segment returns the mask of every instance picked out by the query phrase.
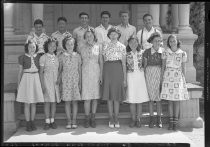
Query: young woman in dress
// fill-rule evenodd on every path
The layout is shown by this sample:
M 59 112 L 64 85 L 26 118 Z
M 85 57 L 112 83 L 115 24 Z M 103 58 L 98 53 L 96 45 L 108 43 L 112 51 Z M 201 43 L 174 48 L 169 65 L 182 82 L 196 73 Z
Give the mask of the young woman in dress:
M 144 73 L 143 62 L 143 50 L 140 50 L 140 47 L 139 47 L 137 38 L 132 37 L 128 39 L 128 45 L 126 48 L 127 52 L 126 59 L 127 79 L 127 94 L 126 101 L 124 102 L 130 103 L 131 121 L 129 126 L 131 127 L 138 126 L 136 127 L 141 127 L 142 107 L 142 103 L 150 101 L 149 100 L 149 98 L 146 85 Z
M 32 40 L 28 40 L 28 41 L 25 45 L 25 54 L 18 57 L 19 65 L 18 84 L 18 90 L 17 97 L 16 101 L 19 102 L 24 103 L 24 111 L 26 122 L 26 131 L 31 131 L 36 130 L 36 126 L 35 126 L 34 122 L 36 111 L 36 103 L 43 102 L 44 102 L 44 100 L 39 74 L 39 60 L 41 55 L 37 54 L 38 48 L 37 44 Z
M 162 86 L 161 99 L 163 99 L 168 100 L 169 106 L 169 125 L 168 129 L 171 130 L 177 130 L 177 125 L 179 113 L 179 102 L 183 100 L 189 100 L 189 96 L 186 85 L 185 77 L 186 73 L 185 68 L 185 63 L 187 60 L 187 55 L 185 51 L 181 50 L 180 46 L 180 42 L 175 35 L 170 35 L 167 41 L 167 45 L 169 48 L 163 52 L 162 56 L 163 64 L 162 66 L 164 74 L 163 79 Z
M 150 103 L 149 101 L 150 120 L 149 127 L 151 128 L 155 127 L 154 126 L 155 121 L 153 112 L 154 102 L 156 102 L 157 106 L 157 117 L 156 126 L 160 128 L 162 127 L 161 114 L 161 104 L 160 93 L 161 79 L 162 67 L 161 69 L 162 63 L 161 55 L 162 51 L 162 48 L 160 47 L 162 40 L 161 36 L 158 32 L 154 32 L 147 41 L 152 44 L 152 47 L 144 51 L 143 56 L 144 60 L 145 78 L 146 78 L 147 90 L 149 95 Z
M 76 123 L 78 108 L 78 100 L 81 100 L 81 94 L 80 96 L 81 86 L 81 59 L 80 55 L 76 52 L 77 44 L 77 43 L 74 38 L 70 37 L 65 37 L 62 43 L 65 51 L 59 56 L 59 63 L 60 61 L 59 70 L 59 80 L 58 78 L 59 83 L 62 82 L 62 94 L 61 99 L 66 102 L 65 103 L 65 108 L 67 119 L 67 124 L 66 128 L 68 129 L 73 128 L 73 129 L 77 128 L 77 121 Z M 73 106 L 73 116 L 71 120 L 71 117 L 71 103 Z
M 45 121 L 44 130 L 48 130 L 50 127 L 54 129 L 58 128 L 57 127 L 57 126 L 54 119 L 55 118 L 56 106 L 56 102 L 60 102 L 59 86 L 57 85 L 58 73 L 59 63 L 58 58 L 55 54 L 58 44 L 57 40 L 53 39 L 54 38 L 50 38 L 45 42 L 44 47 L 45 53 L 40 59 L 40 78 L 42 86 L 44 97 L 45 102 L 44 106 L 45 116 Z
M 101 45 L 97 44 L 96 42 L 97 40 L 93 29 L 88 29 L 84 34 L 84 40 L 86 41 L 84 45 L 82 45 L 80 49 L 82 60 L 82 100 L 84 100 L 85 120 L 84 128 L 88 128 L 90 126 L 94 128 L 96 127 L 95 119 L 95 115 L 97 107 L 97 101 L 100 97 L 100 85 L 101 81 L 100 80 L 102 76 L 102 63 L 103 63 L 101 51 Z M 90 114 L 90 109 L 91 111 L 91 117 Z
M 120 102 L 124 101 L 125 99 L 125 88 L 127 83 L 126 80 L 126 48 L 123 44 L 118 41 L 120 37 L 120 31 L 115 27 L 113 27 L 109 29 L 107 36 L 110 38 L 111 42 L 108 43 L 104 46 L 102 54 L 103 54 L 103 59 L 104 63 L 103 66 L 102 95 L 102 100 L 106 100 L 108 105 L 109 117 L 109 127 L 111 128 L 115 128 L 113 127 L 119 128 L 120 126 L 118 118 Z M 114 116 L 113 113 L 113 109 L 114 111 Z

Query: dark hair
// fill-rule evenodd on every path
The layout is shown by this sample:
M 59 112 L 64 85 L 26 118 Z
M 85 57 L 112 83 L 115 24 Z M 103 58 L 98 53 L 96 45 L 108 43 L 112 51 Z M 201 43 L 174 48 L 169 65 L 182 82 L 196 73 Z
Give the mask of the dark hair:
M 121 36 L 121 33 L 119 29 L 116 27 L 111 27 L 108 31 L 107 36 L 110 40 L 110 37 L 109 37 L 112 32 L 116 32 L 118 35 L 118 41 Z
M 54 38 L 48 38 L 47 42 L 46 40 L 44 44 L 44 49 L 45 53 L 48 53 L 49 50 L 48 47 L 50 43 L 55 42 L 56 44 L 56 51 L 55 49 L 54 54 L 56 54 L 58 45 L 58 41 Z
M 40 19 L 36 19 L 34 22 L 34 26 L 37 24 L 41 24 L 43 27 L 43 21 Z
M 159 37 L 161 37 L 160 33 L 156 32 L 154 32 L 154 34 L 153 32 L 149 38 L 148 38 L 147 42 L 151 43 L 152 42 L 154 38 Z
M 87 15 L 89 19 L 89 15 L 85 12 L 81 12 L 79 15 L 79 19 L 82 15 Z
M 30 45 L 28 44 L 35 43 L 36 48 L 35 53 L 39 52 L 38 51 L 38 46 L 36 42 L 32 40 L 28 40 L 27 43 L 26 42 L 24 46 L 25 52 L 25 53 L 29 53 L 28 47 Z
M 89 31 L 90 32 L 92 33 L 94 37 L 94 41 L 97 42 L 97 37 L 96 37 L 94 29 L 90 28 L 86 31 L 85 32 L 83 36 L 84 39 L 86 39 L 86 35 Z
M 57 20 L 57 22 L 62 21 L 66 22 L 67 24 L 67 19 L 64 17 L 59 17 Z
M 119 12 L 119 16 L 123 15 L 121 14 L 123 13 L 127 13 L 129 16 L 129 11 L 127 10 L 122 10 Z
M 74 40 L 74 45 L 73 52 L 77 52 L 77 42 L 75 38 L 67 36 L 68 37 L 65 37 L 62 41 L 62 43 L 63 49 L 67 50 L 66 45 L 67 41 L 70 40 Z
M 102 11 L 101 14 L 101 19 L 104 14 L 105 14 L 109 16 L 110 18 L 111 16 L 111 15 L 109 11 Z
M 132 36 L 132 38 L 131 36 L 128 40 L 128 45 L 126 47 L 126 51 L 128 52 L 132 51 L 132 50 L 129 45 L 129 42 L 134 39 L 137 41 L 138 45 L 136 49 L 138 51 L 142 50 L 141 49 L 140 46 L 138 42 L 138 39 L 137 38 Z
M 148 14 L 144 14 L 143 17 L 143 21 L 145 17 L 149 16 L 153 19 L 152 15 L 147 13 Z
M 176 37 L 177 43 L 177 48 L 180 48 L 181 46 L 181 42 L 178 38 L 177 40 L 177 36 L 173 34 L 169 35 L 169 36 L 167 40 L 167 45 L 170 49 L 171 47 L 169 43 L 170 38 L 174 37 L 175 39 Z

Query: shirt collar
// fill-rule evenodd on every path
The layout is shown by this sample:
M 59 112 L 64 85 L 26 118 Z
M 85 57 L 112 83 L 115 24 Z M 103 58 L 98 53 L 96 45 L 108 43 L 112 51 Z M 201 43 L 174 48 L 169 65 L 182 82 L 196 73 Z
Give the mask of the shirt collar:
M 183 52 L 180 48 L 176 49 L 178 50 L 174 52 L 172 50 L 168 48 L 168 52 L 170 53 L 174 53 L 178 54 Z
M 48 53 L 47 52 L 47 56 L 51 57 L 55 57 L 55 54 L 52 54 L 52 55 Z
M 89 25 L 85 28 L 84 28 L 81 26 L 79 26 L 79 30 L 88 30 L 86 29 L 91 28 Z
M 33 56 L 32 56 L 27 53 L 25 53 L 25 55 L 31 58 L 32 57 L 36 57 L 37 55 L 37 53 L 33 54 Z
M 101 24 L 99 27 L 105 30 L 108 30 L 113 26 L 109 24 L 107 29 L 105 29 L 105 27 Z
M 148 31 L 144 26 L 144 31 L 148 32 L 152 32 L 154 31 L 154 27 L 152 27 L 150 31 Z
M 58 34 L 63 35 L 70 33 L 66 30 L 64 33 L 61 33 L 58 29 L 57 33 L 58 31 Z
M 130 27 L 130 26 L 129 22 L 125 27 L 121 22 L 120 26 L 126 28 Z
M 162 53 L 162 51 L 160 47 L 157 51 L 152 47 L 151 50 L 151 54 L 153 54 L 157 52 L 158 53 Z
M 40 36 L 37 36 L 37 35 L 34 31 L 33 34 L 36 38 L 41 38 L 44 34 L 45 36 L 45 33 L 41 33 Z

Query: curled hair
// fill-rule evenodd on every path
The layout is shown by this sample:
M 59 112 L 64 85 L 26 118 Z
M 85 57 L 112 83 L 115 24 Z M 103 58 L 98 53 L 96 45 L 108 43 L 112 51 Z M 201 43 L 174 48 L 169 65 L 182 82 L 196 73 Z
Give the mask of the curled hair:
M 38 46 L 36 42 L 31 39 L 32 40 L 28 40 L 25 44 L 24 46 L 25 52 L 25 53 L 29 53 L 29 52 L 28 48 L 29 44 L 35 43 L 36 48 L 35 53 L 39 52 L 38 51 Z
M 89 15 L 85 12 L 81 12 L 79 15 L 79 17 L 80 19 L 82 15 L 84 15 L 88 16 L 89 19 Z
M 77 42 L 75 38 L 68 36 L 66 36 L 62 41 L 62 43 L 63 49 L 67 50 L 66 45 L 67 41 L 70 40 L 74 40 L 74 45 L 73 52 L 77 52 Z
M 64 17 L 59 17 L 57 20 L 57 22 L 62 21 L 66 22 L 67 24 L 67 19 Z
M 143 16 L 143 21 L 145 18 L 146 17 L 150 16 L 153 20 L 153 16 L 152 15 L 147 13 L 148 14 L 144 14 Z
M 49 37 L 47 41 L 45 41 L 44 45 L 44 49 L 45 53 L 48 53 L 49 50 L 48 47 L 50 43 L 55 42 L 56 46 L 56 51 L 55 49 L 54 54 L 56 54 L 58 45 L 58 41 L 54 38 L 50 37 L 50 39 Z
M 102 17 L 102 16 L 106 14 L 107 15 L 110 17 L 111 17 L 111 15 L 109 11 L 102 11 L 101 14 L 101 19 Z
M 138 51 L 142 50 L 141 49 L 140 46 L 138 42 L 138 39 L 135 37 L 132 36 L 128 39 L 128 43 L 126 47 L 126 51 L 128 52 L 132 51 L 132 50 L 129 45 L 129 42 L 134 39 L 135 40 L 137 41 L 138 45 L 136 49 Z
M 95 34 L 95 32 L 93 28 L 89 28 L 88 30 L 87 28 L 87 32 L 86 30 L 83 36 L 84 39 L 86 39 L 86 35 L 89 31 L 90 32 L 92 33 L 94 37 L 94 41 L 97 42 L 97 38 Z
M 148 38 L 147 42 L 151 43 L 154 39 L 154 38 L 159 37 L 161 37 L 160 33 L 156 32 L 154 32 L 154 34 L 153 32 L 149 38 Z
M 116 32 L 118 35 L 118 41 L 121 36 L 121 33 L 119 29 L 116 27 L 111 27 L 108 31 L 107 36 L 110 40 L 110 35 L 112 32 Z
M 171 47 L 169 43 L 170 38 L 173 38 L 174 37 L 177 41 L 177 48 L 180 48 L 181 46 L 181 41 L 178 39 L 177 38 L 177 36 L 173 34 L 169 35 L 169 36 L 167 40 L 167 45 L 170 49 Z
M 37 24 L 41 24 L 43 27 L 43 21 L 40 19 L 36 19 L 34 22 L 34 26 Z

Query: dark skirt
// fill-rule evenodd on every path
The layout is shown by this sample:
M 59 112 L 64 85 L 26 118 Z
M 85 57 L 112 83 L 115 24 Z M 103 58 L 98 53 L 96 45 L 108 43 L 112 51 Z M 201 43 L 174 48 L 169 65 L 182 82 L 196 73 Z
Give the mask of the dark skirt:
M 116 60 L 118 61 L 107 61 L 104 63 L 103 72 L 103 76 L 102 93 L 102 100 L 116 100 L 121 102 L 125 100 L 126 97 L 125 92 L 124 86 L 123 69 L 121 60 Z

